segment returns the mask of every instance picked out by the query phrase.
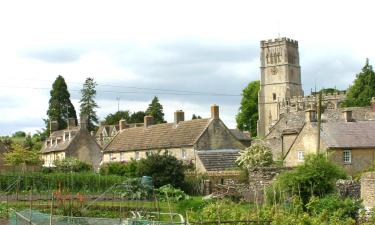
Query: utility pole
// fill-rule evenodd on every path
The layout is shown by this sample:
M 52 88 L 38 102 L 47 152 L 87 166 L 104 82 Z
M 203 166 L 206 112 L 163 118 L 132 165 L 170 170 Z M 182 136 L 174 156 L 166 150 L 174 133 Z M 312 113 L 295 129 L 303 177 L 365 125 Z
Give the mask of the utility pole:
M 320 91 L 317 96 L 318 97 L 317 112 L 317 145 L 316 150 L 319 155 L 320 152 L 320 141 L 321 125 L 321 108 L 322 98 L 322 94 Z
M 117 112 L 119 112 L 119 105 L 120 97 L 118 95 L 116 98 L 117 102 L 118 110 Z

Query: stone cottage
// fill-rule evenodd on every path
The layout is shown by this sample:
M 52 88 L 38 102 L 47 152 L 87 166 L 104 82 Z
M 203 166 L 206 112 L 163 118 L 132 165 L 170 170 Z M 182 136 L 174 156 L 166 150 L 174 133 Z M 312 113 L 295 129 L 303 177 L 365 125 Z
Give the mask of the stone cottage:
M 103 163 L 116 161 L 125 162 L 135 158 L 137 160 L 144 157 L 151 152 L 166 152 L 187 163 L 194 163 L 197 172 L 203 173 L 211 171 L 221 171 L 231 169 L 235 167 L 235 160 L 238 155 L 239 150 L 247 147 L 250 143 L 250 136 L 243 134 L 239 135 L 237 131 L 232 131 L 226 127 L 219 117 L 219 106 L 213 105 L 211 108 L 211 117 L 209 118 L 184 121 L 184 111 L 176 111 L 174 114 L 174 123 L 153 124 L 154 120 L 152 116 L 145 116 L 143 127 L 121 128 L 119 132 L 105 148 L 103 158 Z
M 93 166 L 93 169 L 96 170 L 99 168 L 102 158 L 101 148 L 100 147 L 93 136 L 88 132 L 87 127 L 87 119 L 81 119 L 81 122 L 79 126 L 76 126 L 75 119 L 68 119 L 68 128 L 63 130 L 57 130 L 58 125 L 56 121 L 51 121 L 50 126 L 51 133 L 48 139 L 45 141 L 41 150 L 41 157 L 44 162 L 43 166 L 48 167 L 54 167 L 54 160 L 61 160 L 67 157 L 74 157 Z
M 331 160 L 337 164 L 342 166 L 348 173 L 353 175 L 367 169 L 372 166 L 375 160 L 375 110 L 365 107 L 359 107 L 348 109 L 341 109 L 341 118 L 338 117 L 338 113 L 328 112 L 322 116 L 320 139 L 320 152 L 329 154 Z M 305 113 L 305 120 L 302 126 L 298 129 L 288 129 L 283 131 L 282 136 L 282 153 L 284 157 L 284 164 L 287 166 L 294 166 L 303 163 L 305 154 L 317 153 L 318 133 L 316 115 L 316 110 L 307 110 Z M 336 118 L 332 118 L 326 117 L 329 113 Z

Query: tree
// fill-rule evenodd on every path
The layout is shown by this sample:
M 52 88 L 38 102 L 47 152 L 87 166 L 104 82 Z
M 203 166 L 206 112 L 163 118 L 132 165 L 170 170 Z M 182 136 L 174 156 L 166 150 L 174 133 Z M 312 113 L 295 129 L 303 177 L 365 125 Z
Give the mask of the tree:
M 369 59 L 366 59 L 366 63 L 365 65 L 360 73 L 356 75 L 356 79 L 354 81 L 353 85 L 348 88 L 347 93 L 347 98 L 343 105 L 347 107 L 351 107 L 358 106 L 358 107 L 371 105 L 370 104 L 371 100 L 371 98 L 375 96 L 375 73 L 372 67 L 369 63 Z
M 256 144 L 249 147 L 244 150 L 240 151 L 240 156 L 237 158 L 236 163 L 240 166 L 244 168 L 249 169 L 259 167 L 264 167 L 269 166 L 273 163 L 273 159 L 271 149 L 268 147 L 262 145 Z
M 166 154 L 153 153 L 142 159 L 138 162 L 137 171 L 138 176 L 150 176 L 153 178 L 154 186 L 157 188 L 167 184 L 170 184 L 175 187 L 182 187 L 185 177 L 184 172 L 185 168 L 182 161 L 179 160 L 173 156 Z
M 93 78 L 88 77 L 86 80 L 81 91 L 80 110 L 80 114 L 81 118 L 85 116 L 87 116 L 88 120 L 87 123 L 88 121 L 87 127 L 89 131 L 94 131 L 96 127 L 96 124 L 98 124 L 98 117 L 97 117 L 95 109 L 99 107 L 98 106 L 94 99 L 95 99 L 96 94 L 96 90 L 95 88 L 97 85 Z
M 4 153 L 4 157 L 6 164 L 13 166 L 24 165 L 22 166 L 33 165 L 37 165 L 41 162 L 37 151 L 32 151 L 25 149 L 22 145 L 18 144 L 12 144 L 11 147 L 10 151 L 6 153 Z
M 192 120 L 197 119 L 202 119 L 202 117 L 198 115 L 198 116 L 194 114 L 192 116 Z
M 247 87 L 242 91 L 242 96 L 241 105 L 239 109 L 239 113 L 237 114 L 236 119 L 238 129 L 251 132 L 252 137 L 257 135 L 258 108 L 258 94 L 260 86 L 260 82 L 258 81 L 254 81 L 249 83 Z
M 23 131 L 19 131 L 15 132 L 12 136 L 13 137 L 26 137 L 26 133 Z
M 164 119 L 163 107 L 159 102 L 159 100 L 157 96 L 155 96 L 152 101 L 149 105 L 148 109 L 146 111 L 146 115 L 150 115 L 154 117 L 154 120 L 155 124 L 163 123 L 167 122 Z
M 49 121 L 54 120 L 58 121 L 58 130 L 67 128 L 67 118 L 75 118 L 77 122 L 77 117 L 76 112 L 73 105 L 70 100 L 70 95 L 68 91 L 67 85 L 63 77 L 59 75 L 54 82 L 52 86 L 50 93 L 49 107 L 47 111 L 48 118 L 49 119 L 45 120 L 46 124 L 46 133 L 49 134 L 50 130 Z
M 144 122 L 144 118 L 146 114 L 146 113 L 142 111 L 137 111 L 139 112 L 135 112 L 131 114 L 130 118 L 129 123 L 142 123 Z
M 124 119 L 129 122 L 130 120 L 130 114 L 128 110 L 124 111 L 119 111 L 113 114 L 110 114 L 105 117 L 105 124 L 108 125 L 117 125 L 121 119 Z

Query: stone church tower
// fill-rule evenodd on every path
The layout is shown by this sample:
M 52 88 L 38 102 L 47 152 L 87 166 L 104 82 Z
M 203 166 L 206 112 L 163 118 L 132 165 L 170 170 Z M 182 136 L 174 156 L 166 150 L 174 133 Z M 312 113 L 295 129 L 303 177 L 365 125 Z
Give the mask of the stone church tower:
M 258 94 L 258 110 L 259 114 L 258 127 L 258 136 L 263 137 L 268 134 L 270 128 L 279 120 L 280 108 L 281 103 L 284 102 L 288 103 L 290 98 L 297 96 L 303 96 L 303 92 L 301 82 L 301 72 L 299 60 L 298 42 L 285 37 L 274 39 L 276 40 L 261 41 L 261 52 L 260 56 L 261 66 L 261 73 L 260 90 Z

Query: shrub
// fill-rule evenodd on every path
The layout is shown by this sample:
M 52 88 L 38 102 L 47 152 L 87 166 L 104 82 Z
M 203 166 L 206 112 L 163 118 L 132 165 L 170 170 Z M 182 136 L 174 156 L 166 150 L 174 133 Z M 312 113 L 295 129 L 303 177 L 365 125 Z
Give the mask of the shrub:
M 0 202 L 0 218 L 8 218 L 9 216 L 9 208 L 6 203 L 4 203 Z
M 150 176 L 153 178 L 154 186 L 157 188 L 170 183 L 173 187 L 182 187 L 184 182 L 185 174 L 184 176 L 185 168 L 182 161 L 168 154 L 153 153 L 144 158 L 139 161 L 137 167 L 137 176 Z
M 130 177 L 136 177 L 137 165 L 137 161 L 136 161 L 132 159 L 131 161 L 126 163 L 118 162 L 113 162 L 104 164 L 100 169 L 100 174 L 105 175 L 116 175 Z
M 241 167 L 249 169 L 251 168 L 260 167 L 270 166 L 273 162 L 272 154 L 271 149 L 265 146 L 257 144 L 256 144 L 249 147 L 244 150 L 240 151 L 240 156 L 237 158 L 236 163 Z
M 73 157 L 68 157 L 61 160 L 54 160 L 55 170 L 62 172 L 83 172 L 92 170 L 92 166 Z
M 181 189 L 175 188 L 172 185 L 168 184 L 169 185 L 165 185 L 157 189 L 157 196 L 160 201 L 167 201 L 176 202 L 184 200 L 189 199 L 189 196 L 184 193 Z
M 306 156 L 304 164 L 298 166 L 292 171 L 280 174 L 274 184 L 273 189 L 277 190 L 277 193 L 284 192 L 294 195 L 300 196 L 303 202 L 303 203 L 307 203 L 309 198 L 312 196 L 318 196 L 322 197 L 328 193 L 332 193 L 335 189 L 335 184 L 338 179 L 345 179 L 346 175 L 342 168 L 329 161 L 329 160 L 325 155 L 321 154 L 314 154 Z

